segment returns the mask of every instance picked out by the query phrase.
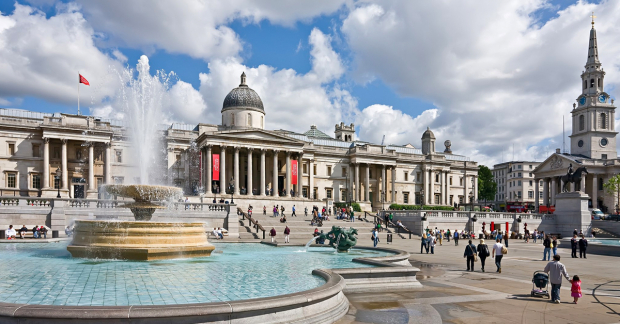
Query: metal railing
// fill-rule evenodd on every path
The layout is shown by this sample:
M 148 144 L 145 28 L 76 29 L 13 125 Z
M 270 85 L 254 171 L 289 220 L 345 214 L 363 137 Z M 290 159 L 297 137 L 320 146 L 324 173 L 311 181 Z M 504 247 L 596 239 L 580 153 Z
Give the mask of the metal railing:
M 259 224 L 258 220 L 252 218 L 249 214 L 245 212 L 239 207 L 237 209 L 237 213 L 242 216 L 242 220 L 246 219 L 250 222 L 252 229 L 253 227 L 256 231 L 257 234 L 259 230 L 261 230 L 263 235 L 263 239 L 267 238 L 265 233 L 266 231 L 261 224 Z

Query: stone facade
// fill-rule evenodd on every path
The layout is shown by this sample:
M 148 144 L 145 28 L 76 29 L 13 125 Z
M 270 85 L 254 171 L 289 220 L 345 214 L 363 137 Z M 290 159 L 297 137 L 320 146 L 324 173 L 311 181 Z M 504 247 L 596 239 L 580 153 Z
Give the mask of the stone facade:
M 539 186 L 535 185 L 534 170 L 541 162 L 529 161 L 512 161 L 494 165 L 492 171 L 494 179 L 497 184 L 497 189 L 495 197 L 495 208 L 500 211 L 511 211 L 522 212 L 527 209 L 534 210 L 535 206 L 535 199 L 536 195 L 542 198 L 542 185 L 539 180 Z

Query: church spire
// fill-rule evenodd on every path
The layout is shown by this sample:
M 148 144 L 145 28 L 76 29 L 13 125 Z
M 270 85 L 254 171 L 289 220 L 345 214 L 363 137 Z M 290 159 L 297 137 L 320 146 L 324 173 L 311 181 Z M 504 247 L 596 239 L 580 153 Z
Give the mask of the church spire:
M 590 33 L 589 43 L 588 56 L 586 67 L 592 64 L 600 64 L 600 62 L 598 56 L 597 40 L 596 31 L 594 27 L 594 18 L 596 18 L 596 16 L 594 16 L 594 12 L 592 12 L 592 23 L 591 21 L 592 27 Z

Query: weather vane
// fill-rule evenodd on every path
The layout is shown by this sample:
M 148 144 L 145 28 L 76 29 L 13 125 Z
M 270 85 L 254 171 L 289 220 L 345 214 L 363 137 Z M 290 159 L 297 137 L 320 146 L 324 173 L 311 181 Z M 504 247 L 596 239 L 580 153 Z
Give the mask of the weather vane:
M 594 19 L 597 17 L 593 14 L 595 13 L 593 11 L 591 16 L 592 20 L 592 23 L 591 21 L 592 27 L 593 29 L 594 27 L 594 23 L 595 25 Z

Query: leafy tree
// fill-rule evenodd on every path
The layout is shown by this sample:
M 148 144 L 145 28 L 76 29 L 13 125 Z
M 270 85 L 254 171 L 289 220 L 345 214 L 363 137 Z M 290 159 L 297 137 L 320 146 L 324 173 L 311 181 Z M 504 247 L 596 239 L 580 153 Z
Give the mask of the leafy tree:
M 619 174 L 612 177 L 606 182 L 603 185 L 604 188 L 606 192 L 610 194 L 614 194 L 614 192 L 617 196 L 618 201 L 620 202 L 620 174 Z M 596 206 L 596 202 L 593 201 L 593 206 Z M 617 207 L 616 209 L 616 213 L 618 213 Z
M 496 182 L 494 180 L 493 175 L 490 169 L 484 165 L 480 165 L 478 175 L 478 199 L 486 202 L 490 200 L 493 201 L 495 197 L 497 186 Z

